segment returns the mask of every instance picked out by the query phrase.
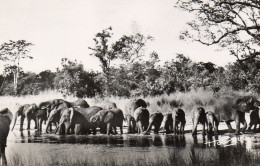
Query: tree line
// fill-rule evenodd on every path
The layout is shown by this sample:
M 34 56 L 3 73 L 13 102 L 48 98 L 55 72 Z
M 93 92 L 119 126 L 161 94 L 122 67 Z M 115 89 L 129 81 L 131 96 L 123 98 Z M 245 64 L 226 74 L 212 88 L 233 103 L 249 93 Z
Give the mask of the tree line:
M 84 64 L 80 63 L 76 60 L 70 60 L 64 57 L 61 61 L 61 67 L 54 72 L 49 70 L 43 71 L 38 74 L 31 72 L 23 72 L 21 68 L 19 71 L 19 79 L 16 92 L 14 89 L 14 72 L 10 72 L 5 74 L 0 75 L 0 80 L 1 88 L 0 95 L 36 95 L 43 91 L 50 90 L 57 90 L 65 96 L 70 95 L 78 97 L 111 96 L 121 96 L 126 97 L 143 95 L 144 96 L 152 96 L 164 94 L 170 94 L 179 91 L 187 92 L 192 89 L 203 88 L 216 92 L 224 86 L 229 87 L 235 90 L 250 90 L 260 92 L 259 75 L 255 73 L 260 63 L 258 58 L 252 63 L 247 63 L 242 65 L 239 62 L 231 63 L 225 67 L 220 67 L 211 62 L 194 62 L 190 58 L 178 53 L 176 58 L 161 64 L 158 54 L 152 52 L 148 58 L 139 57 L 137 61 L 131 58 L 120 65 L 109 65 L 109 70 L 104 67 L 107 72 L 88 71 L 84 70 Z

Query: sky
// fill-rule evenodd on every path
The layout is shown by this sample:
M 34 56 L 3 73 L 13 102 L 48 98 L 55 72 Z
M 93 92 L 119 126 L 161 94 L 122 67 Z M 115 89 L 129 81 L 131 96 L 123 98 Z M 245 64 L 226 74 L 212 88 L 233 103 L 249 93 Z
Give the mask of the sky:
M 45 70 L 50 70 L 55 71 L 57 67 L 60 67 L 61 59 L 65 57 L 72 60 L 76 59 L 84 64 L 86 70 L 101 71 L 100 63 L 97 58 L 90 55 L 91 51 L 88 47 L 94 47 L 94 40 L 95 34 L 111 26 L 114 34 L 112 40 L 115 41 L 123 35 L 130 35 L 136 32 L 153 36 L 155 40 L 148 43 L 146 52 L 148 56 L 150 51 L 155 51 L 158 53 L 162 63 L 176 57 L 176 53 L 181 53 L 188 57 L 194 61 L 212 62 L 220 66 L 224 66 L 236 59 L 226 51 L 215 51 L 219 47 L 213 46 L 206 46 L 196 42 L 186 41 L 179 40 L 180 31 L 188 27 L 185 22 L 192 20 L 194 16 L 188 13 L 182 11 L 174 7 L 176 0 L 79 0 L 2 0 L 0 7 L 0 20 L 1 24 L 0 29 L 0 44 L 12 40 L 18 40 L 22 39 L 34 44 L 31 48 L 29 55 L 34 57 L 32 60 L 25 60 L 21 61 L 21 67 L 26 71 L 32 71 L 38 73 Z M 0 71 L 2 71 L 4 63 L 0 62 Z

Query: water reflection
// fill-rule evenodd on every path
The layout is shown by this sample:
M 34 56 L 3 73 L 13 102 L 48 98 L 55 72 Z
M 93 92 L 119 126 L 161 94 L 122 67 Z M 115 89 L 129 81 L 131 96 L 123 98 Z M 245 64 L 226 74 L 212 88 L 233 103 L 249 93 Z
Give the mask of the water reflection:
M 113 135 L 109 136 L 105 135 L 82 135 L 78 136 L 74 135 L 62 135 L 48 134 L 42 133 L 36 130 L 28 130 L 20 131 L 16 130 L 15 132 L 11 132 L 8 138 L 8 142 L 21 143 L 46 143 L 53 144 L 51 143 L 60 144 L 64 143 L 69 144 L 86 144 L 115 146 L 132 147 L 157 147 L 190 148 L 199 148 L 203 149 L 208 148 L 213 148 L 233 146 L 243 146 L 249 150 L 260 149 L 260 134 L 252 134 L 238 135 L 240 136 L 230 134 L 224 135 L 208 135 L 204 136 L 200 134 L 193 136 L 189 133 L 182 135 L 165 135 L 161 134 L 157 135 L 143 135 L 133 134 Z

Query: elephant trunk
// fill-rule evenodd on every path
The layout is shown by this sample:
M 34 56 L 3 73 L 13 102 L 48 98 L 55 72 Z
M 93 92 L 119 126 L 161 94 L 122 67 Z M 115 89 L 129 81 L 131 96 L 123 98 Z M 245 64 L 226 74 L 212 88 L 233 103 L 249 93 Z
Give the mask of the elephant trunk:
M 61 134 L 61 129 L 62 123 L 60 123 L 57 127 L 55 131 L 55 135 L 56 133 Z
M 48 133 L 48 129 L 50 124 L 50 120 L 48 118 L 47 122 L 45 132 Z
M 17 120 L 18 114 L 18 110 L 15 114 L 15 116 L 12 129 L 11 130 L 12 132 L 14 128 Z

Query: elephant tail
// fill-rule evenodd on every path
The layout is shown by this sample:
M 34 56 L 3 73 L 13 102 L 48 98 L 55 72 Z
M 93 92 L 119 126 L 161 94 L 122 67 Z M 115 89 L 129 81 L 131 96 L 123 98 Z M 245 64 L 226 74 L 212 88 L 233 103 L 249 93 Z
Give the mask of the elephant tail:
M 12 132 L 14 128 L 17 120 L 18 114 L 18 110 L 15 114 L 15 116 L 12 129 L 11 130 Z

